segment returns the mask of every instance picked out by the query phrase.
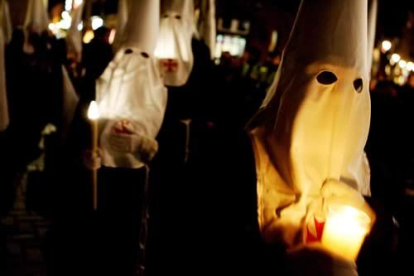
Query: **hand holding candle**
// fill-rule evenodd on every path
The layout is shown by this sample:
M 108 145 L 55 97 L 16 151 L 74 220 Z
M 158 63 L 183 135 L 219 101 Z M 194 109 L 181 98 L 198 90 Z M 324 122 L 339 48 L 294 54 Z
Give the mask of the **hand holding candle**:
M 338 205 L 329 206 L 328 215 L 326 220 L 322 237 L 322 245 L 328 250 L 350 261 L 355 261 L 357 257 L 366 236 L 370 230 L 371 219 L 367 214 L 353 207 L 345 205 Z
M 88 117 L 91 122 L 92 130 L 92 142 L 91 146 L 92 152 L 92 156 L 97 153 L 98 149 L 98 127 L 99 111 L 97 103 L 94 101 L 92 101 L 89 107 L 88 112 Z M 98 169 L 93 169 L 92 172 L 93 197 L 93 206 L 94 210 L 97 210 L 98 203 L 97 170 Z

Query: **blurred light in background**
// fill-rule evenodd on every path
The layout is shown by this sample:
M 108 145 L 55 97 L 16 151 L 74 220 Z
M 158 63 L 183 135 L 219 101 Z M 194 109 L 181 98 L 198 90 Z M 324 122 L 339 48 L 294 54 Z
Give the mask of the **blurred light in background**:
M 90 30 L 86 31 L 86 32 L 83 37 L 83 41 L 85 44 L 89 44 L 92 40 L 94 38 L 94 34 L 93 30 Z
M 104 24 L 104 22 L 102 18 L 98 16 L 92 16 L 91 19 L 92 25 L 92 29 L 95 30 L 103 26 Z
M 65 3 L 65 11 L 69 11 L 71 10 L 73 5 L 73 1 L 71 0 L 66 0 Z
M 391 57 L 391 64 L 393 65 L 399 62 L 401 58 L 400 55 L 396 54 L 393 54 Z
M 384 53 L 389 51 L 392 47 L 392 43 L 390 41 L 386 40 L 385 39 L 382 43 L 381 48 L 382 48 L 382 52 L 384 52 Z
M 412 62 L 408 62 L 406 68 L 407 70 L 412 71 L 414 70 L 414 63 Z
M 109 36 L 108 41 L 110 44 L 113 44 L 115 38 L 116 32 L 115 28 L 114 30 L 113 28 L 110 32 Z

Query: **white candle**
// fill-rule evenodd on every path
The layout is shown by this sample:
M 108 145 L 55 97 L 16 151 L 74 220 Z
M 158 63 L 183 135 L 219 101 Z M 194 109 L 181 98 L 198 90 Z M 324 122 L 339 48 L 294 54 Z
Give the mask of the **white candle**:
M 98 127 L 99 111 L 97 103 L 94 101 L 92 101 L 89 107 L 88 112 L 88 118 L 90 119 L 92 128 L 92 142 L 91 151 L 93 156 L 97 153 L 98 147 Z M 93 197 L 93 206 L 94 210 L 97 210 L 98 202 L 98 196 L 97 175 L 97 171 L 95 168 L 92 172 Z
M 370 229 L 370 217 L 365 213 L 352 207 L 344 205 L 332 205 L 329 209 L 322 237 L 322 245 L 330 251 L 351 261 L 355 261 L 358 255 L 364 240 Z

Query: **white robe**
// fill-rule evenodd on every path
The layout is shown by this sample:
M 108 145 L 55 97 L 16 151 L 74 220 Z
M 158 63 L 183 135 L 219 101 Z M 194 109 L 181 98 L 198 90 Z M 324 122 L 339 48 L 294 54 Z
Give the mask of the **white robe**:
M 112 167 L 141 168 L 144 164 L 143 159 L 140 152 L 123 154 L 111 149 L 111 146 L 105 138 L 105 136 L 111 133 L 115 124 L 125 121 L 128 122 L 130 134 L 138 138 L 142 137 L 146 140 L 152 140 L 154 143 L 143 145 L 142 152 L 157 151 L 157 148 L 144 148 L 154 146 L 156 136 L 161 127 L 165 111 L 167 100 L 167 91 L 163 84 L 154 59 L 150 57 L 144 57 L 139 49 L 133 48 L 133 53 L 126 53 L 124 48 L 120 50 L 97 82 L 97 101 L 100 113 L 103 122 L 101 140 L 101 145 L 103 152 L 103 156 L 102 161 L 105 166 Z
M 259 225 L 263 236 L 268 242 L 281 241 L 291 246 L 305 241 L 307 225 L 316 218 L 324 217 L 324 204 L 333 198 L 346 198 L 349 204 L 368 211 L 361 194 L 370 194 L 369 169 L 364 152 L 364 147 L 368 134 L 370 119 L 370 105 L 367 48 L 367 0 L 303 0 L 289 41 L 284 52 L 281 65 L 274 82 L 267 95 L 261 110 L 250 124 L 250 128 L 256 163 Z
M 191 73 L 194 63 L 194 58 L 192 50 L 192 39 L 196 30 L 193 1 L 173 0 L 166 3 L 162 8 L 159 34 L 157 44 L 155 51 L 155 56 L 159 61 L 159 68 L 164 80 L 164 85 L 178 87 L 186 84 Z

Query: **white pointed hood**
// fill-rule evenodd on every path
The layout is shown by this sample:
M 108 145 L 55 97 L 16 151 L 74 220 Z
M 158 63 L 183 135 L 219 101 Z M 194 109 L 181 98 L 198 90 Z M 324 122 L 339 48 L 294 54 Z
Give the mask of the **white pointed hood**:
M 119 0 L 118 4 L 118 8 L 117 21 L 115 38 L 113 44 L 113 48 L 115 52 L 120 48 L 122 43 L 125 39 L 125 31 L 128 19 L 129 12 L 131 8 L 131 0 Z
M 164 79 L 164 83 L 169 86 L 183 86 L 187 82 L 193 67 L 194 59 L 192 49 L 192 38 L 196 31 L 193 0 L 162 0 L 161 16 L 160 31 L 155 52 L 155 56 L 159 59 L 159 64 L 161 73 Z
M 24 24 L 24 29 L 28 31 L 33 32 L 40 34 L 43 32 L 48 30 L 49 22 L 50 24 L 49 19 L 46 8 L 44 4 L 43 0 L 29 0 L 28 2 Z
M 371 69 L 372 65 L 373 56 L 373 52 L 375 45 L 376 27 L 377 23 L 378 5 L 378 1 L 376 0 L 369 0 L 368 17 L 368 68 Z
M 159 27 L 159 20 L 160 2 L 152 0 L 141 0 L 139 1 L 132 1 L 132 3 L 125 31 L 125 41 L 123 44 L 124 47 L 129 48 L 133 47 L 141 49 L 144 52 L 150 55 L 154 53 Z
M 69 30 L 67 34 L 66 41 L 68 54 L 69 53 L 77 58 L 75 59 L 79 62 L 81 61 L 82 51 L 82 33 L 83 32 L 79 31 L 78 27 L 82 20 L 82 16 L 84 7 L 84 2 L 77 7 L 77 8 L 72 10 L 71 15 L 72 20 L 70 29 Z
M 268 241 L 281 240 L 291 245 L 302 241 L 301 231 L 324 195 L 322 187 L 325 182 L 339 181 L 344 189 L 355 191 L 355 203 L 361 199 L 359 192 L 369 194 L 369 172 L 363 150 L 367 138 L 370 119 L 370 104 L 367 63 L 367 0 L 302 0 L 299 12 L 274 83 L 265 100 L 261 110 L 251 122 L 250 129 L 256 161 L 259 224 L 264 238 Z M 341 189 L 333 189 L 341 195 Z
M 138 1 L 134 0 L 128 22 L 128 27 L 126 33 L 126 43 L 122 46 L 97 82 L 97 101 L 102 121 L 101 147 L 103 152 L 102 161 L 105 166 L 114 167 L 141 168 L 146 161 L 145 155 L 153 156 L 157 149 L 155 138 L 162 124 L 167 101 L 167 92 L 164 86 L 153 54 L 154 40 L 153 35 L 157 33 L 159 21 L 159 0 L 146 0 Z M 111 143 L 110 137 L 124 130 L 123 136 L 139 144 L 138 152 L 122 153 L 116 150 Z M 144 26 L 150 28 L 151 33 L 145 30 Z
M 204 0 L 200 3 L 202 4 L 201 9 L 199 24 L 199 29 L 198 27 L 200 38 L 203 39 L 206 44 L 210 50 L 210 54 L 213 59 L 214 55 L 216 40 L 216 24 L 215 11 L 216 9 L 215 4 L 215 0 Z
M 8 3 L 4 0 L 0 1 L 0 22 L 1 26 L 0 35 L 0 132 L 5 130 L 9 124 L 9 115 L 7 93 L 6 85 L 5 64 L 5 45 L 9 42 L 11 38 L 12 29 L 10 18 L 9 8 Z

